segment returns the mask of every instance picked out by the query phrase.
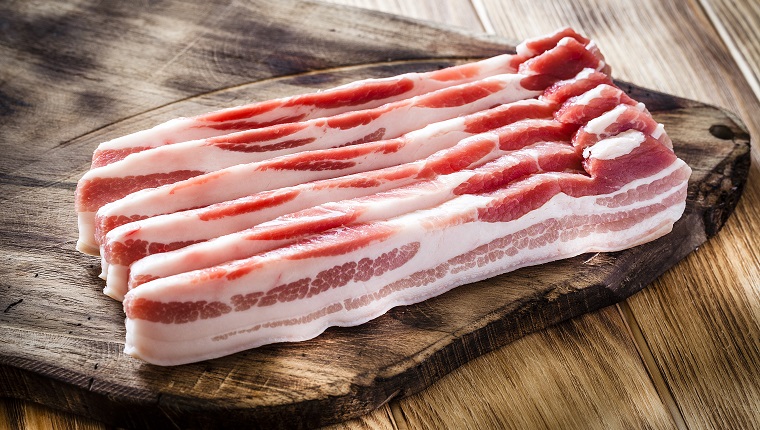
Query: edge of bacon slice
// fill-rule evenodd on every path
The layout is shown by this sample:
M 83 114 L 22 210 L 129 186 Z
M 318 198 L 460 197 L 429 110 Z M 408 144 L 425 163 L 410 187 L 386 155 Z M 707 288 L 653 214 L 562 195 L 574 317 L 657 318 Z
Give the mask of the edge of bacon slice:
M 279 125 L 248 131 L 235 133 L 225 137 L 186 143 L 195 147 L 193 151 L 169 151 L 169 155 L 129 155 L 121 161 L 91 170 L 78 182 L 76 204 L 79 221 L 80 238 L 77 243 L 77 250 L 97 256 L 97 248 L 90 238 L 94 233 L 92 220 L 97 209 L 108 203 L 144 188 L 159 186 L 198 176 L 226 165 L 261 159 L 285 153 L 343 145 L 386 137 L 395 137 L 402 133 L 418 129 L 424 124 L 476 111 L 496 104 L 532 97 L 556 80 L 570 78 L 586 67 L 603 68 L 603 61 L 587 51 L 585 45 L 570 37 L 564 37 L 557 46 L 519 65 L 521 75 L 503 75 L 436 91 L 373 109 L 347 113 L 329 118 Z M 233 151 L 241 159 L 229 158 L 222 164 L 206 161 L 199 164 L 197 160 L 212 160 L 219 157 L 219 151 L 206 157 L 187 157 L 186 154 L 215 148 L 223 151 Z M 151 159 L 163 161 L 151 169 Z M 412 117 L 412 122 L 403 120 Z
M 618 136 L 602 140 L 590 148 L 586 161 L 590 176 L 574 173 L 547 173 L 532 175 L 491 192 L 461 195 L 436 207 L 385 220 L 338 228 L 253 257 L 148 282 L 128 292 L 124 301 L 127 329 L 125 352 L 156 364 L 170 365 L 206 359 L 273 342 L 304 340 L 315 336 L 331 325 L 355 325 L 379 316 L 392 307 L 424 300 L 459 285 L 523 267 L 594 251 L 615 251 L 654 239 L 668 232 L 685 209 L 685 195 L 690 169 L 661 143 L 639 131 L 631 130 Z
M 322 117 L 327 117 L 350 111 L 374 108 L 390 102 L 408 98 L 451 86 L 467 83 L 500 74 L 516 72 L 520 64 L 528 58 L 538 55 L 554 47 L 562 38 L 570 37 L 585 45 L 590 41 L 567 27 L 554 33 L 533 39 L 531 52 L 526 55 L 515 55 L 505 54 L 483 60 L 429 72 L 414 72 L 386 78 L 362 80 L 322 91 L 253 103 L 199 115 L 194 117 L 173 119 L 149 129 L 140 131 L 104 142 L 94 151 L 92 167 L 99 167 L 120 160 L 132 153 L 155 147 L 227 134 L 233 132 Z M 596 49 L 593 53 L 603 59 Z
M 275 157 L 292 154 L 394 138 L 421 128 L 425 125 L 484 110 L 496 105 L 531 98 L 541 93 L 526 89 L 519 83 L 525 76 L 512 74 L 494 76 L 478 81 L 436 91 L 367 110 L 350 112 L 334 116 L 240 132 L 216 138 L 178 143 L 132 154 L 117 162 L 88 171 L 78 182 L 76 204 L 77 210 L 83 213 L 94 213 L 105 204 L 115 201 L 141 189 L 151 188 L 221 170 L 236 165 L 264 161 Z

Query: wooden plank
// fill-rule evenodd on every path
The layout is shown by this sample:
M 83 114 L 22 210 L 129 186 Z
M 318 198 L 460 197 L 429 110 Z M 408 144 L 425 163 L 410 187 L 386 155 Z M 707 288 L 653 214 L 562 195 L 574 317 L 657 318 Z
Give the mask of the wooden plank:
M 688 425 L 693 427 L 756 428 L 758 396 L 758 350 L 760 346 L 758 300 L 759 290 L 757 264 L 760 246 L 757 214 L 760 177 L 758 151 L 755 142 L 747 188 L 737 211 L 720 235 L 651 286 L 627 301 L 640 325 L 646 342 L 639 346 L 651 351 Z M 722 41 L 697 3 L 647 1 L 634 3 L 619 1 L 544 2 L 514 1 L 507 6 L 501 2 L 483 0 L 498 32 L 522 36 L 537 28 L 543 30 L 569 24 L 582 29 L 599 41 L 617 76 L 637 83 L 727 107 L 742 116 L 751 132 L 760 130 L 757 113 L 760 104 Z M 747 25 L 731 19 L 722 23 L 736 32 Z M 757 50 L 757 40 L 746 34 L 747 52 Z M 757 14 L 743 12 L 751 2 L 744 2 L 742 20 L 750 19 Z M 756 21 L 747 28 L 758 28 Z M 515 17 L 513 10 L 523 11 Z
M 41 405 L 30 402 L 24 402 L 16 400 L 7 399 L 0 403 L 0 430 L 23 429 L 35 430 L 40 429 L 56 429 L 73 428 L 85 430 L 103 430 L 107 428 L 103 423 L 87 418 L 68 413 L 63 412 Z
M 458 27 L 474 33 L 483 31 L 483 26 L 472 3 L 468 0 L 452 0 L 443 2 L 436 0 L 404 1 L 396 0 L 323 0 L 328 3 L 359 7 L 374 11 L 384 12 L 415 19 L 420 19 L 430 22 L 444 24 L 451 27 Z
M 609 307 L 530 335 L 494 352 L 474 360 L 419 394 L 399 401 L 405 424 L 409 429 L 454 428 L 642 428 L 662 429 L 675 428 L 673 421 L 650 381 L 626 330 L 625 324 L 615 308 Z
M 700 4 L 734 59 L 754 93 L 756 97 L 760 98 L 760 44 L 760 3 L 750 1 L 742 2 L 719 0 L 699 0 Z
M 110 428 L 103 423 L 92 419 L 76 415 L 31 402 L 12 399 L 0 399 L 0 430 L 24 429 L 33 430 L 74 428 L 85 430 L 103 430 Z M 392 420 L 392 414 L 387 404 L 370 413 L 356 419 L 322 428 L 325 430 L 397 430 L 398 428 Z
M 323 430 L 398 430 L 391 408 L 388 404 L 387 404 L 367 414 L 352 420 L 328 426 L 321 429 Z

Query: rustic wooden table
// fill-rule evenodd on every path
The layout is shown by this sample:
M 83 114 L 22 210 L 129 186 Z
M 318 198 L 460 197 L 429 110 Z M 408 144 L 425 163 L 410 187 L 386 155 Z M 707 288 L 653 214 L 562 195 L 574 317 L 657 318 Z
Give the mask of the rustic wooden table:
M 557 428 L 760 428 L 760 166 L 760 154 L 756 140 L 752 148 L 752 164 L 746 189 L 736 211 L 719 234 L 647 288 L 623 302 L 526 337 L 468 363 L 417 395 L 388 403 L 370 415 L 334 428 Z M 615 77 L 650 88 L 724 107 L 740 116 L 753 136 L 760 136 L 760 3 L 755 1 L 705 0 L 617 0 L 584 0 L 569 2 L 558 0 L 431 0 L 408 2 L 373 0 L 330 0 L 336 3 L 348 4 L 508 37 L 516 40 L 570 25 L 597 40 L 613 67 Z M 104 428 L 101 423 L 19 400 L 0 399 L 0 428 Z

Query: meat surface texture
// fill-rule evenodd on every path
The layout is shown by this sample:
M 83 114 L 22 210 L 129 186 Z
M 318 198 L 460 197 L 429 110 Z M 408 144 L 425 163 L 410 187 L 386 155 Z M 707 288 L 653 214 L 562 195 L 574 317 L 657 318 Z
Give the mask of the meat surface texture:
M 106 294 L 123 302 L 127 331 L 125 352 L 154 364 L 175 365 L 218 357 L 270 343 L 311 339 L 331 326 L 353 326 L 378 317 L 392 307 L 420 302 L 458 286 L 520 268 L 591 252 L 618 251 L 667 235 L 683 213 L 690 168 L 674 154 L 669 136 L 642 105 L 617 88 L 609 77 L 610 70 L 596 44 L 568 28 L 521 43 L 516 53 L 435 71 L 361 81 L 316 93 L 274 100 L 177 120 L 102 144 L 95 152 L 92 169 L 78 182 L 77 203 L 80 226 L 79 250 L 100 255 Z

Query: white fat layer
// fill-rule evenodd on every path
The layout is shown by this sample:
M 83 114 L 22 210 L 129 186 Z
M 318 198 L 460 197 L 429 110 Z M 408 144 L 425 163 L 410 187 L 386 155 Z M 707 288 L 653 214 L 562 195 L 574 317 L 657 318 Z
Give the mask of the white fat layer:
M 585 132 L 598 135 L 602 135 L 606 129 L 617 121 L 619 117 L 629 106 L 627 105 L 621 104 L 609 111 L 589 121 L 583 129 Z M 644 111 L 646 106 L 642 103 L 638 103 L 635 108 L 640 111 Z
M 641 145 L 646 140 L 646 136 L 641 132 L 637 130 L 627 130 L 616 135 L 616 136 L 600 140 L 599 142 L 583 150 L 583 157 L 587 159 L 592 158 L 603 160 L 611 160 L 628 154 Z
M 584 131 L 588 133 L 599 135 L 603 134 L 608 127 L 615 123 L 626 108 L 626 105 L 619 105 L 613 109 L 589 121 L 584 127 Z
M 98 150 L 119 149 L 126 149 L 136 147 L 153 147 L 188 140 L 200 139 L 221 134 L 218 130 L 194 127 L 197 125 L 195 119 L 182 117 L 173 119 L 149 129 L 140 131 L 104 142 L 98 146 Z
M 95 241 L 94 234 L 95 236 L 95 225 L 94 220 L 95 216 L 95 212 L 78 212 L 77 218 L 79 237 L 76 244 L 76 250 L 86 254 L 95 256 L 99 255 L 99 249 L 98 245 Z
M 480 80 L 484 77 L 507 73 L 518 71 L 510 65 L 515 56 L 508 54 L 503 54 L 498 56 L 493 57 L 482 60 L 476 63 L 478 66 L 478 75 Z
M 658 139 L 659 141 L 660 137 L 665 133 L 664 125 L 660 123 L 659 122 L 655 130 L 653 131 L 652 136 L 654 139 Z
M 319 333 L 327 325 L 352 325 L 377 315 L 398 304 L 395 300 L 378 300 L 354 313 L 343 310 L 324 321 L 315 322 L 316 332 L 309 330 L 310 324 L 289 332 L 289 337 L 282 338 L 263 329 L 246 334 L 240 332 L 259 324 L 307 314 L 315 309 L 378 290 L 394 280 L 407 277 L 421 268 L 433 267 L 439 263 L 468 252 L 486 243 L 548 220 L 587 215 L 616 214 L 623 216 L 633 208 L 660 203 L 674 193 L 682 193 L 686 184 L 626 207 L 610 208 L 596 204 L 596 199 L 624 192 L 639 184 L 652 182 L 685 165 L 677 160 L 672 167 L 647 179 L 633 182 L 614 194 L 574 198 L 559 193 L 542 207 L 510 222 L 484 223 L 480 222 L 452 223 L 456 218 L 441 214 L 467 214 L 491 200 L 483 196 L 461 196 L 430 211 L 421 211 L 390 220 L 389 224 L 400 229 L 391 239 L 362 248 L 349 255 L 317 257 L 296 265 L 277 254 L 253 272 L 234 280 L 207 280 L 202 287 L 192 272 L 150 282 L 130 292 L 130 297 L 164 301 L 228 300 L 232 295 L 263 291 L 311 276 L 318 272 L 349 261 L 371 258 L 413 241 L 420 241 L 421 247 L 409 263 L 367 282 L 353 282 L 344 287 L 332 289 L 306 300 L 256 308 L 248 312 L 233 312 L 210 321 L 199 320 L 183 326 L 183 331 L 170 324 L 155 324 L 140 320 L 128 323 L 128 349 L 148 360 L 198 360 L 197 350 L 202 354 L 218 354 L 221 343 L 210 339 L 215 336 L 232 332 L 239 333 L 229 340 L 241 349 L 275 341 L 302 339 L 306 331 L 310 337 Z M 593 250 L 612 250 L 615 245 L 624 247 L 648 234 L 640 228 L 634 226 L 628 230 L 597 234 L 550 243 L 538 250 L 522 252 L 514 258 L 505 258 L 499 265 L 474 277 L 493 275 L 495 271 L 513 270 L 521 265 L 536 264 Z M 405 300 L 418 301 L 440 293 L 439 288 L 426 288 L 401 292 Z M 683 204 L 676 204 L 674 210 L 668 209 L 664 218 L 656 222 L 657 231 L 663 231 L 661 224 L 674 222 L 683 210 Z M 464 283 L 468 278 L 457 275 L 455 281 L 447 277 L 449 282 Z M 142 348 L 155 342 L 171 348 Z M 425 229 L 430 222 L 443 228 Z M 200 349 L 193 350 L 191 344 Z
M 585 68 L 579 72 L 573 79 L 574 80 L 578 80 L 587 79 L 590 75 L 596 71 L 595 69 L 591 68 Z
M 109 264 L 107 270 L 107 283 L 103 290 L 104 294 L 118 301 L 122 301 L 126 292 L 126 289 L 116 289 L 111 286 L 115 283 L 118 284 L 122 283 L 126 285 L 129 275 L 129 267 L 121 265 Z
M 600 84 L 594 88 L 584 93 L 573 100 L 573 105 L 587 105 L 593 100 L 601 97 L 603 91 L 607 88 L 612 88 L 606 84 Z

